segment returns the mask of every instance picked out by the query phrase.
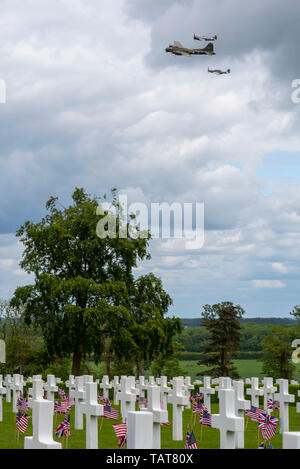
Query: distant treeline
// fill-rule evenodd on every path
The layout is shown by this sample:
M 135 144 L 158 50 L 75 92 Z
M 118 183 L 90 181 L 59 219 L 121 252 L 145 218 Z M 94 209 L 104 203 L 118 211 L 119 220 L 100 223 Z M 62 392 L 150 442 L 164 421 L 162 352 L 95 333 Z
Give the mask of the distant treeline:
M 241 342 L 238 350 L 235 354 L 234 358 L 249 359 L 256 359 L 261 357 L 263 353 L 263 341 L 269 334 L 273 325 L 280 325 L 288 330 L 293 328 L 300 323 L 285 318 L 281 318 L 281 321 L 288 321 L 285 323 L 279 323 L 280 319 L 278 318 L 274 318 L 274 322 L 270 322 L 272 318 L 267 319 L 257 318 L 256 323 L 253 319 L 241 321 Z M 190 360 L 198 360 L 209 342 L 210 334 L 206 327 L 193 325 L 191 325 L 184 328 L 182 334 L 178 335 L 175 340 L 182 344 L 183 348 L 183 353 L 179 355 L 181 360 L 183 359 Z M 197 321 L 201 323 L 201 320 L 197 319 L 190 319 L 189 321 Z M 187 321 L 188 320 L 184 319 L 183 322 Z M 269 322 L 262 322 L 263 320 Z
M 257 317 L 253 318 L 243 318 L 240 323 L 254 323 L 259 324 L 282 325 L 293 325 L 297 323 L 297 321 L 293 319 L 287 318 L 279 318 L 273 317 L 269 318 L 261 317 Z M 202 325 L 202 319 L 200 318 L 181 318 L 182 323 L 186 327 L 201 327 Z

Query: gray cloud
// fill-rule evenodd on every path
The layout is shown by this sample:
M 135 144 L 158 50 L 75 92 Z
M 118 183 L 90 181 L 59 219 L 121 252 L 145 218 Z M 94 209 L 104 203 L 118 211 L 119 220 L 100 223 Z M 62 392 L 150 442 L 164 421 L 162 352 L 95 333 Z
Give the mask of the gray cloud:
M 290 101 L 291 80 L 297 77 L 298 58 L 297 43 L 300 6 L 295 2 L 257 1 L 242 6 L 237 0 L 215 1 L 103 1 L 100 6 L 94 1 L 43 1 L 43 8 L 37 0 L 4 2 L 0 23 L 4 38 L 0 47 L 0 71 L 7 84 L 7 104 L 0 105 L 1 225 L 0 273 L 2 297 L 10 294 L 18 283 L 28 281 L 17 268 L 22 251 L 12 234 L 27 219 L 38 221 L 44 213 L 44 204 L 50 195 L 58 195 L 66 205 L 75 186 L 84 186 L 89 193 L 101 195 L 114 186 L 129 194 L 133 202 L 205 202 L 206 238 L 204 249 L 188 253 L 181 242 L 152 243 L 153 258 L 150 264 L 141 266 L 141 271 L 152 269 L 159 274 L 174 297 L 176 312 L 187 315 L 196 314 L 204 303 L 230 299 L 242 303 L 252 313 L 285 314 L 296 300 L 295 286 L 299 278 L 299 172 L 295 171 L 289 181 L 263 167 L 267 155 L 278 153 L 285 167 L 285 155 L 299 152 L 299 107 Z M 193 40 L 193 32 L 218 35 L 215 57 L 175 57 L 165 53 L 164 47 L 175 39 L 189 45 L 200 45 Z M 231 76 L 209 76 L 207 65 L 232 68 Z

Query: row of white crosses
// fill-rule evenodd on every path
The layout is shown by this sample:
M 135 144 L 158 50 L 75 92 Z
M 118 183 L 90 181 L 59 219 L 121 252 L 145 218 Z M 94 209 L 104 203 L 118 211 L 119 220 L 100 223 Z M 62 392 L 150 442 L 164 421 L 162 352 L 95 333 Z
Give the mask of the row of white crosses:
M 177 377 L 172 379 L 173 389 L 168 388 L 166 377 L 159 378 L 160 387 L 156 385 L 153 379 L 149 380 L 147 385 L 141 376 L 135 388 L 135 377 L 121 376 L 120 390 L 116 392 L 116 398 L 121 400 L 122 419 L 128 423 L 128 448 L 160 448 L 160 425 L 168 419 L 167 409 L 161 408 L 162 397 L 166 396 L 173 409 L 173 440 L 182 440 L 182 413 L 189 401 L 189 392 L 193 385 L 182 377 Z M 218 382 L 218 386 L 214 390 L 210 384 L 210 377 L 204 377 L 204 386 L 199 389 L 204 395 L 204 402 L 210 412 L 210 397 L 217 389 L 220 401 L 219 414 L 212 415 L 212 427 L 220 429 L 220 448 L 244 448 L 244 424 L 243 411 L 250 407 L 250 403 L 244 399 L 243 392 L 244 386 L 242 381 L 232 381 L 228 378 L 220 378 L 213 382 Z M 54 394 L 56 390 L 56 381 L 53 375 L 47 376 L 47 383 L 43 383 L 40 375 L 33 377 L 32 399 L 28 402 L 33 411 L 33 437 L 25 437 L 25 448 L 60 448 L 59 444 L 52 440 Z M 103 414 L 103 406 L 97 403 L 97 383 L 93 383 L 93 376 L 81 376 L 74 379 L 70 376 L 68 384 L 70 396 L 75 399 L 75 428 L 83 429 L 83 414 L 86 414 L 86 448 L 93 449 L 98 447 L 97 418 Z M 281 426 L 280 430 L 283 434 L 283 447 L 298 447 L 300 432 L 288 432 L 288 404 L 294 401 L 294 396 L 288 394 L 288 380 L 278 380 L 279 392 L 274 395 L 275 387 L 271 378 L 263 380 L 264 387 L 260 390 L 257 378 L 251 378 L 251 387 L 247 392 L 251 397 L 252 405 L 258 406 L 259 395 L 264 395 L 265 404 L 268 398 L 274 398 L 280 402 L 280 416 Z M 146 411 L 135 412 L 136 396 L 147 389 L 148 405 Z M 23 382 L 20 375 L 16 375 L 10 380 L 5 381 L 16 396 L 21 390 Z M 110 384 L 106 377 L 100 385 L 106 395 L 113 385 L 119 385 L 116 381 Z M 0 395 L 7 393 L 7 388 L 2 387 L 2 379 L 0 379 Z M 147 426 L 151 427 L 151 438 L 146 431 Z M 47 390 L 47 400 L 42 397 Z M 300 402 L 296 410 L 300 412 Z

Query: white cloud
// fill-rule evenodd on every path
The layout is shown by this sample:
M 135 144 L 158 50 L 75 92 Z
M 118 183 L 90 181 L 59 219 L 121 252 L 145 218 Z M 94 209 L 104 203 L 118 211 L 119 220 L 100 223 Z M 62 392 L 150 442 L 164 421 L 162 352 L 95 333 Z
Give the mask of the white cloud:
M 286 286 L 282 281 L 278 280 L 253 280 L 252 283 L 254 287 L 255 288 L 272 289 L 285 288 Z

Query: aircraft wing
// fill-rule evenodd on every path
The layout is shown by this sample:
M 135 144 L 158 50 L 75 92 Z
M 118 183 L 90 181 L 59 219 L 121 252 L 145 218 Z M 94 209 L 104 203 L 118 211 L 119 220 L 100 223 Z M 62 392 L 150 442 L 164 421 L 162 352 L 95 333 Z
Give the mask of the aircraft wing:
M 180 51 L 181 55 L 188 56 L 186 57 L 191 57 L 191 54 L 188 53 L 183 51 Z

